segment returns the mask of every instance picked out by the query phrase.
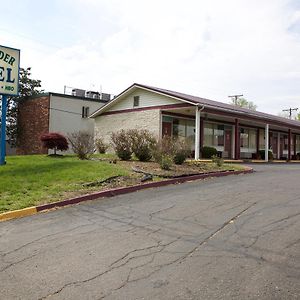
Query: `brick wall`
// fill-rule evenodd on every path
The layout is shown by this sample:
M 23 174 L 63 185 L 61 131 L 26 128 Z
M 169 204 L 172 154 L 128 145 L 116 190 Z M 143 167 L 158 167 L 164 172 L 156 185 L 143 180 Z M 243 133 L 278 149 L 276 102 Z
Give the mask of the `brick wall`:
M 20 132 L 18 138 L 17 154 L 23 155 L 28 154 L 48 154 L 47 149 L 43 148 L 40 140 L 40 136 L 44 133 L 49 132 L 49 96 L 43 96 L 27 100 L 20 104 L 19 109 L 18 121 L 18 125 Z

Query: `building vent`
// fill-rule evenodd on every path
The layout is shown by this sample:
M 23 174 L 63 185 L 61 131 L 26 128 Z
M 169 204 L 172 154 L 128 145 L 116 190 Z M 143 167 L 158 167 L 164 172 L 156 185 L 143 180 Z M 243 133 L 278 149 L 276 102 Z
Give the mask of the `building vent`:
M 87 91 L 86 96 L 88 98 L 96 99 L 100 99 L 100 94 L 99 92 L 91 91 Z
M 74 96 L 81 97 L 85 97 L 85 93 L 86 91 L 82 89 L 79 89 L 76 88 L 72 89 L 72 95 Z
M 101 100 L 109 102 L 107 101 L 110 101 L 111 97 L 111 95 L 106 93 L 101 93 Z

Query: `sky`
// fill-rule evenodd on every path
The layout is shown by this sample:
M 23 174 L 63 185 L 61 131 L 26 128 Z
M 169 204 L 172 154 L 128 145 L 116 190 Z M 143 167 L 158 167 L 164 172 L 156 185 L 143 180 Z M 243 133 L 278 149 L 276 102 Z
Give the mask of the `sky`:
M 257 110 L 278 115 L 283 109 L 300 107 L 300 0 L 292 0 L 150 0 L 14 0 L 8 1 L 0 0 L 0 6 L 5 7 L 5 11 L 1 10 L 0 35 L 0 44 L 21 49 L 21 68 L 31 67 L 33 79 L 41 79 L 44 91 L 63 92 L 65 86 L 105 92 L 116 95 L 135 82 L 155 86 L 223 102 L 230 102 L 229 95 L 240 94 L 257 105 Z

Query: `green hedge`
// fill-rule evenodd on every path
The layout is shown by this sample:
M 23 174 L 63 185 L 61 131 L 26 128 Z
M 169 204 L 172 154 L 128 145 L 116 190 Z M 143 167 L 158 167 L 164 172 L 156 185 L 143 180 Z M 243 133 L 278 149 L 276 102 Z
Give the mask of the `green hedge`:
M 259 150 L 259 155 L 261 159 L 265 159 L 265 150 Z M 268 153 L 268 160 L 273 160 L 273 152 L 269 150 Z
M 205 147 L 202 147 L 201 151 L 202 155 L 202 158 L 212 158 L 212 156 L 217 156 L 218 152 L 216 148 L 207 146 L 203 146 Z

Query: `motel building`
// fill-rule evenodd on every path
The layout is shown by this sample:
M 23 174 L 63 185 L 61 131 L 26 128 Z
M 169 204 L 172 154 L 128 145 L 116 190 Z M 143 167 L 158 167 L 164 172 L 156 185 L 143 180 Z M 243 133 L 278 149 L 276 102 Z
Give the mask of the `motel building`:
M 123 129 L 149 129 L 158 139 L 166 135 L 183 139 L 189 139 L 193 142 L 194 159 L 201 159 L 201 147 L 206 146 L 214 147 L 224 159 L 259 159 L 259 151 L 264 150 L 264 157 L 268 162 L 268 150 L 272 151 L 274 159 L 287 160 L 296 159 L 296 155 L 300 152 L 300 122 L 236 106 L 168 90 L 135 83 L 122 92 L 112 100 L 93 113 L 90 117 L 95 119 L 95 138 L 102 137 L 106 142 L 110 142 L 110 133 Z

